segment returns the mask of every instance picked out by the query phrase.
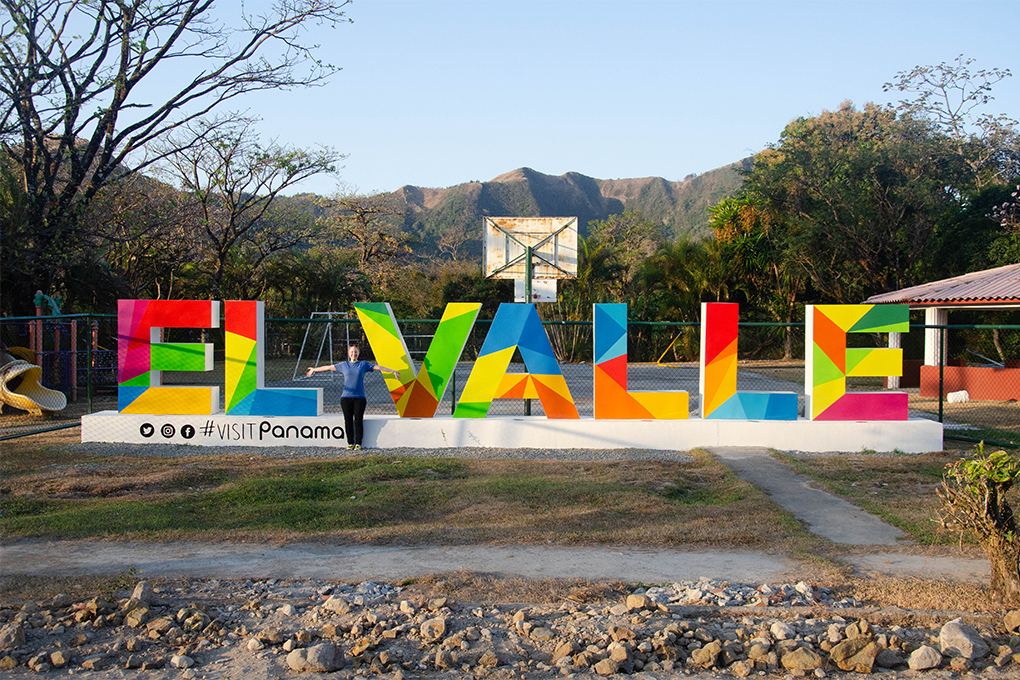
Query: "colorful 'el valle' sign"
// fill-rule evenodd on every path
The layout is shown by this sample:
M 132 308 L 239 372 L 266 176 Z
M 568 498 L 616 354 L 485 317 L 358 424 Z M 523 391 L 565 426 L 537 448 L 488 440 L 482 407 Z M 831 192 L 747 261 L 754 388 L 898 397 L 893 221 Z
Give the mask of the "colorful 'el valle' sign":
M 118 411 L 122 413 L 212 415 L 219 411 L 219 387 L 162 386 L 161 371 L 212 371 L 213 355 L 210 343 L 161 343 L 162 328 L 218 328 L 219 302 L 203 301 L 121 300 L 118 306 Z M 806 417 L 812 420 L 907 420 L 907 394 L 846 392 L 847 376 L 893 376 L 902 374 L 902 349 L 847 349 L 846 333 L 908 332 L 908 307 L 886 305 L 807 305 Z M 580 418 L 534 304 L 504 304 L 500 306 L 457 403 L 454 418 L 485 418 L 494 398 L 539 399 L 548 418 Z M 420 369 L 416 369 L 388 303 L 361 303 L 354 305 L 377 362 L 398 369 L 398 376 L 384 378 L 399 417 L 432 418 L 446 391 L 480 309 L 479 303 L 453 303 L 447 306 Z M 263 374 L 264 307 L 261 301 L 226 301 L 225 306 L 226 415 L 285 416 L 317 416 L 323 414 L 322 389 L 265 388 Z M 702 306 L 700 392 L 702 418 L 741 420 L 797 420 L 797 394 L 790 392 L 741 392 L 736 389 L 738 304 L 705 302 Z M 682 391 L 632 392 L 627 389 L 627 311 L 625 303 L 593 305 L 594 379 L 594 418 L 599 419 L 688 419 L 689 393 Z M 507 373 L 510 361 L 519 350 L 528 372 Z

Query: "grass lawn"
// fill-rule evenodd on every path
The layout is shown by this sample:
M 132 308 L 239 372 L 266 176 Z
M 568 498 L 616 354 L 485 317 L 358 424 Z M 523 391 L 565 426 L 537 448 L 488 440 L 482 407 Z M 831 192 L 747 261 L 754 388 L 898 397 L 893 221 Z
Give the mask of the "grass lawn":
M 801 527 L 754 486 L 738 479 L 707 452 L 694 451 L 692 462 L 647 461 L 579 462 L 531 460 L 347 456 L 331 459 L 284 459 L 228 455 L 169 458 L 141 455 L 113 456 L 68 450 L 52 435 L 46 444 L 39 436 L 9 441 L 0 455 L 0 537 L 8 539 L 27 537 L 80 538 L 238 540 L 292 541 L 321 539 L 403 545 L 494 543 L 643 545 L 791 550 L 807 536 Z
M 331 459 L 284 459 L 232 454 L 168 458 L 139 454 L 113 456 L 68 448 L 78 434 L 73 430 L 9 440 L 0 453 L 0 541 L 34 537 L 65 539 L 256 541 L 275 543 L 319 541 L 405 545 L 498 544 L 616 545 L 703 549 L 755 549 L 787 554 L 801 561 L 838 593 L 871 602 L 921 608 L 983 609 L 990 606 L 983 586 L 918 579 L 868 579 L 854 576 L 833 561 L 845 548 L 813 536 L 755 486 L 738 479 L 710 454 L 695 449 L 690 462 L 646 461 L 583 462 L 513 459 L 423 458 L 384 456 L 344 456 Z M 800 458 L 777 454 L 793 470 L 906 531 L 921 549 L 958 554 L 959 536 L 942 532 L 932 520 L 939 503 L 934 491 L 944 466 L 970 451 L 952 451 L 913 456 L 866 455 Z M 535 597 L 534 587 L 520 580 L 486 584 L 484 575 L 437 575 L 437 585 L 464 581 L 464 589 L 480 588 L 519 603 Z M 972 542 L 962 547 L 968 557 L 982 554 Z M 593 584 L 594 592 L 619 587 Z
M 923 546 L 946 546 L 964 544 L 975 545 L 973 538 L 944 530 L 938 524 L 936 514 L 942 504 L 935 492 L 940 483 L 945 466 L 970 453 L 968 450 L 951 450 L 917 455 L 871 455 L 805 458 L 779 453 L 774 455 L 797 472 L 812 479 L 822 488 L 845 499 L 907 533 L 912 540 Z

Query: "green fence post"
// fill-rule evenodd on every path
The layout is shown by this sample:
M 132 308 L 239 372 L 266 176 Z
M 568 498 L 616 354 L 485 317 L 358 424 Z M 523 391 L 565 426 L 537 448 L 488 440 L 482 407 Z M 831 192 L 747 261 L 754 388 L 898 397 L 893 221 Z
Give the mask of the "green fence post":
M 89 315 L 88 320 L 88 333 L 86 339 L 86 383 L 87 411 L 90 415 L 92 412 L 93 375 L 92 368 L 93 359 L 92 354 L 92 343 L 94 338 L 98 332 L 98 322 L 94 320 Z
M 939 355 L 940 359 L 939 374 L 939 384 L 938 397 L 939 401 L 938 422 L 943 423 L 944 419 L 944 369 L 946 362 L 946 358 L 945 327 L 939 328 L 939 344 L 940 348 Z
M 451 377 L 451 416 L 454 416 L 457 401 L 456 396 L 456 363 Z

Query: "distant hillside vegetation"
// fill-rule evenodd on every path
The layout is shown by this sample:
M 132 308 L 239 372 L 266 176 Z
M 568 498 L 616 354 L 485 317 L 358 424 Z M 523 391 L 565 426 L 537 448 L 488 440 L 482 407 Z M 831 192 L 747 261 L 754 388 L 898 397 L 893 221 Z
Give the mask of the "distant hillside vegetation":
M 638 210 L 649 220 L 662 225 L 663 236 L 670 240 L 685 235 L 704 238 L 709 232 L 707 207 L 737 192 L 743 181 L 738 169 L 751 167 L 751 157 L 682 181 L 668 181 L 659 177 L 632 179 L 602 180 L 571 172 L 558 176 L 547 175 L 528 168 L 521 168 L 496 177 L 488 182 L 471 182 L 444 189 L 427 189 L 408 185 L 384 196 L 386 202 L 404 212 L 404 230 L 424 244 L 435 244 L 448 232 L 461 234 L 468 253 L 480 253 L 481 222 L 483 216 L 578 216 L 581 234 L 586 236 L 588 223 L 628 210 Z

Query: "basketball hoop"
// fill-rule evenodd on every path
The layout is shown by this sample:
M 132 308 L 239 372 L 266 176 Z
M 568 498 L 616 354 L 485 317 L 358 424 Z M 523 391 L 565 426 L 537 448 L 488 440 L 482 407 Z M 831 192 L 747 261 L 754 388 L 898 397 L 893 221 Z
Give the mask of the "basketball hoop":
M 556 300 L 556 279 L 575 278 L 577 271 L 577 217 L 520 218 L 516 217 L 485 217 L 483 229 L 484 244 L 483 269 L 486 277 L 523 281 L 523 296 L 515 289 L 517 299 L 528 302 Z

